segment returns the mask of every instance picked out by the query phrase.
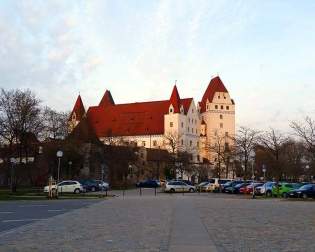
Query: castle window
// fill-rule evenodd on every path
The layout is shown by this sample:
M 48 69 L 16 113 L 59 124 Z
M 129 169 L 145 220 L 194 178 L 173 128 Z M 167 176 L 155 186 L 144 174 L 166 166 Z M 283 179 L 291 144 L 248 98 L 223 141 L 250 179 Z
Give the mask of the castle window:
M 223 115 L 220 115 L 220 119 L 223 119 Z
M 142 141 L 142 146 L 146 147 L 144 146 L 146 146 L 146 142 L 144 141 Z
M 218 109 L 218 105 L 215 105 L 215 109 Z
M 194 113 L 194 109 L 192 109 L 192 113 Z
M 184 145 L 184 141 L 182 139 L 181 141 L 181 145 L 183 146 Z
M 200 156 L 198 154 L 197 156 L 197 160 L 199 163 L 200 159 Z
M 190 122 L 190 118 L 188 118 L 189 124 Z
M 199 147 L 199 141 L 197 141 L 197 147 Z
M 182 129 L 184 125 L 182 121 L 181 124 Z
M 226 99 L 226 96 L 224 96 L 224 99 Z
M 196 128 L 196 130 L 196 135 L 198 132 Z
M 195 118 L 195 124 L 197 124 L 197 120 Z
M 206 110 L 210 109 L 209 108 L 208 104 L 206 107 Z
M 218 99 L 220 99 L 220 96 L 218 96 Z
M 192 134 L 193 132 L 193 127 L 191 130 Z
M 173 122 L 170 122 L 170 127 L 173 127 Z
M 157 141 L 155 139 L 153 142 L 153 146 L 157 146 Z
M 221 107 L 222 111 L 224 108 L 224 106 L 222 104 Z
M 229 149 L 229 143 L 225 143 L 225 149 Z
M 190 140 L 190 146 L 192 146 L 192 140 Z
M 228 132 L 225 132 L 225 136 L 228 137 L 229 136 Z
M 171 107 L 170 110 L 169 110 L 171 114 L 173 111 L 173 109 Z
M 73 113 L 72 118 L 73 121 L 77 120 L 76 119 L 76 115 L 77 114 Z
M 229 110 L 229 106 L 226 106 L 226 110 Z
M 220 128 L 223 128 L 223 123 L 220 123 Z

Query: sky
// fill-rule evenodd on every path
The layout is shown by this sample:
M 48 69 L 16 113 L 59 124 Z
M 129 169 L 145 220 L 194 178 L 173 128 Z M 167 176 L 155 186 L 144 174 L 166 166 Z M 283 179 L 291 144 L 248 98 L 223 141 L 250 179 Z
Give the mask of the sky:
M 71 110 L 79 92 L 86 107 L 98 104 L 106 89 L 110 90 L 116 103 L 169 99 L 175 80 L 181 97 L 193 97 L 196 103 L 200 100 L 211 78 L 219 75 L 236 103 L 236 118 L 237 126 L 247 126 L 267 131 L 271 126 L 284 132 L 289 131 L 289 123 L 293 120 L 300 120 L 307 116 L 315 118 L 315 1 L 271 0 L 263 1 L 211 0 L 128 1 L 112 0 L 114 1 L 72 0 L 62 1 L 0 0 L 0 87 L 7 89 L 17 88 L 33 90 L 45 105 L 61 111 Z

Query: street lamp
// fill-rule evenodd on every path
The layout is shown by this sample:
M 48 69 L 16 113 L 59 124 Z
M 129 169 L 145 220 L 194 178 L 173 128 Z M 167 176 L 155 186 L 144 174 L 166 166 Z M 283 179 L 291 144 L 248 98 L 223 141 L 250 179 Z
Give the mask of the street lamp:
M 265 182 L 266 178 L 266 165 L 264 164 L 262 165 L 262 169 L 264 176 L 263 174 L 264 180 Z
M 10 158 L 11 168 L 11 180 L 10 178 L 11 182 L 10 180 L 11 184 L 10 182 L 11 192 L 15 191 L 14 190 L 14 186 L 13 182 L 14 176 L 14 166 L 16 162 L 16 159 L 12 157 Z
M 63 155 L 63 153 L 60 149 L 59 152 L 58 150 L 56 154 L 58 158 L 58 164 L 57 179 L 57 184 L 59 182 L 60 176 L 60 165 L 61 159 Z
M 72 179 L 71 173 L 72 175 L 71 169 L 72 163 L 71 159 L 68 163 L 69 167 L 69 174 Z
M 310 166 L 308 165 L 306 165 L 305 168 L 307 172 L 307 176 L 309 176 L 309 172 Z M 310 180 L 310 177 L 309 178 Z

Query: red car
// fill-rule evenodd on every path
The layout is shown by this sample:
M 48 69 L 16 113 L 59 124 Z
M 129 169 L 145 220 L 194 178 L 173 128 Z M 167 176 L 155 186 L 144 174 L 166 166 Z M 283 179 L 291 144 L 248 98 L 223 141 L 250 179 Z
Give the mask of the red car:
M 242 193 L 247 194 L 252 194 L 253 192 L 253 183 L 249 185 L 244 188 L 244 192 Z M 264 184 L 262 183 L 254 183 L 255 188 L 256 187 L 261 186 Z

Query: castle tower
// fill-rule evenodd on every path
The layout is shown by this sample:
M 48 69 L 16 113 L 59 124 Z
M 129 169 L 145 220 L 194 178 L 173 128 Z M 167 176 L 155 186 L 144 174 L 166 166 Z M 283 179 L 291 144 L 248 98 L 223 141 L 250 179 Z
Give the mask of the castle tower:
M 69 118 L 68 122 L 69 128 L 69 133 L 75 128 L 85 115 L 85 109 L 80 95 L 79 95 L 76 101 L 72 111 Z
M 215 144 L 214 141 L 218 141 L 217 138 L 224 138 L 224 147 L 230 148 L 234 146 L 235 126 L 235 104 L 233 100 L 230 96 L 228 91 L 221 80 L 219 75 L 211 80 L 202 98 L 201 102 L 199 102 L 199 110 L 201 117 L 202 122 L 203 120 L 205 134 L 202 135 L 207 141 L 203 141 L 204 145 L 208 145 Z M 207 151 L 207 153 L 203 152 L 202 157 L 209 159 L 210 162 L 215 163 L 217 157 L 216 157 Z
M 115 103 L 112 96 L 110 91 L 108 90 L 107 89 L 99 104 L 100 107 L 104 107 L 108 106 L 115 105 Z

